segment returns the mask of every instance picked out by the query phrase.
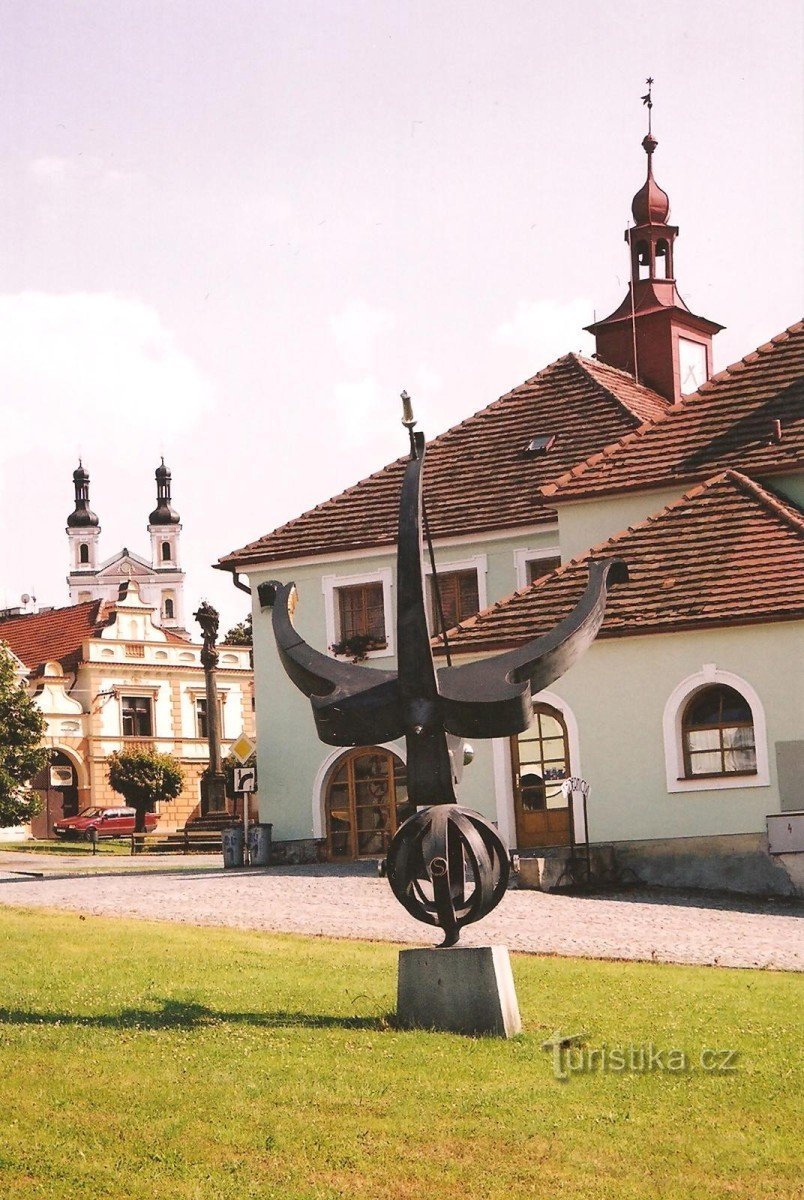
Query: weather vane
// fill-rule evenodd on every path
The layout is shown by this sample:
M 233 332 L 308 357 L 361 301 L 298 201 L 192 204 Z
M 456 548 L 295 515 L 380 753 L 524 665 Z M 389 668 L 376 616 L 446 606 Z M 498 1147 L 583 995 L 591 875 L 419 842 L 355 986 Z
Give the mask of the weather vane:
M 417 811 L 397 829 L 387 852 L 387 876 L 395 896 L 414 918 L 443 930 L 445 947 L 457 943 L 462 926 L 486 916 L 503 898 L 509 877 L 509 853 L 494 825 L 482 815 L 460 806 L 455 792 L 465 764 L 465 738 L 496 738 L 518 735 L 529 728 L 533 716 L 532 697 L 564 673 L 594 640 L 604 615 L 608 584 L 627 581 L 627 567 L 613 557 L 591 562 L 587 588 L 574 610 L 548 633 L 510 651 L 470 663 L 435 667 L 426 613 L 422 550 L 423 509 L 422 478 L 426 451 L 424 433 L 417 432 L 410 397 L 403 392 L 403 423 L 410 435 L 411 455 L 405 466 L 400 495 L 397 553 L 397 672 L 337 660 L 307 644 L 292 625 L 296 585 L 272 580 L 257 587 L 261 608 L 272 609 L 273 630 L 281 663 L 293 684 L 310 699 L 319 740 L 334 746 L 377 746 L 405 737 L 408 799 Z
M 655 80 L 651 77 L 646 78 L 646 83 L 648 86 L 648 92 L 641 97 L 643 104 L 648 108 L 648 136 L 652 136 L 651 121 L 651 111 L 653 106 L 652 95 L 652 86 Z

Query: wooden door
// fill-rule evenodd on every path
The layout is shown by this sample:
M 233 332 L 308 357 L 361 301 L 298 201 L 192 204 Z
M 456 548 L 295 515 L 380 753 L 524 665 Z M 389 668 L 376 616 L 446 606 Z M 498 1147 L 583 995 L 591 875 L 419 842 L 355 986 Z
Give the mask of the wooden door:
M 327 857 L 331 862 L 384 855 L 399 824 L 414 810 L 408 805 L 404 764 L 392 752 L 379 748 L 365 749 L 361 748 L 343 755 L 327 785 L 325 804 L 327 842 Z
M 570 845 L 570 807 L 561 792 L 561 783 L 571 774 L 566 726 L 561 713 L 548 705 L 535 705 L 532 726 L 524 733 L 511 739 L 511 743 L 517 846 L 520 850 Z
M 41 812 L 31 820 L 31 835 L 37 839 L 50 839 L 54 837 L 53 825 L 57 820 L 78 815 L 78 792 L 75 769 L 69 758 L 60 751 L 53 751 L 47 764 L 34 778 L 31 785 L 39 794 L 41 805 Z M 52 782 L 51 767 L 70 767 L 73 773 L 72 783 L 67 786 L 54 787 Z

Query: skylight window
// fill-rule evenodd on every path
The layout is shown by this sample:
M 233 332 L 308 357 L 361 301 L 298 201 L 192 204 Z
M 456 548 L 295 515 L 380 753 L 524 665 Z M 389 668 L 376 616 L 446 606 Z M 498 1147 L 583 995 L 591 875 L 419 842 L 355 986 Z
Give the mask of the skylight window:
M 525 449 L 526 456 L 534 456 L 547 453 L 555 443 L 556 435 L 540 435 L 532 438 Z

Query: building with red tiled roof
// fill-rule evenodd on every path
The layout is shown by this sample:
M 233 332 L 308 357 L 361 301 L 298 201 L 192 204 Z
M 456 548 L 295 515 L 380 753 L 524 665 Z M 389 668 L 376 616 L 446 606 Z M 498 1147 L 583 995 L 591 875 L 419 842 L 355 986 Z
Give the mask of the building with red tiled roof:
M 612 589 L 597 640 L 583 658 L 547 692 L 535 697 L 536 728 L 512 740 L 510 785 L 498 763 L 497 816 L 521 853 L 560 844 L 569 836 L 570 810 L 557 786 L 570 772 L 590 782 L 584 821 L 595 860 L 616 877 L 656 884 L 788 895 L 804 893 L 804 866 L 796 836 L 804 793 L 804 510 L 789 497 L 731 469 L 695 486 L 673 502 L 449 631 L 450 652 L 457 657 L 494 655 L 547 633 L 569 614 L 584 592 L 592 559 L 615 557 L 625 562 L 630 580 Z
M 186 779 L 182 795 L 160 813 L 160 829 L 174 829 L 200 813 L 199 778 L 208 765 L 205 679 L 200 646 L 157 624 L 155 610 L 143 600 L 134 582 L 121 586 L 116 603 L 94 600 L 58 609 L 14 615 L 0 621 L 0 639 L 22 663 L 29 689 L 46 719 L 46 743 L 51 750 L 51 762 L 33 783 L 43 799 L 43 811 L 31 824 L 34 837 L 52 837 L 54 822 L 92 805 L 120 806 L 121 798 L 108 787 L 107 762 L 113 751 L 134 747 L 153 748 L 177 756 Z M 218 674 L 224 754 L 242 731 L 253 732 L 252 695 L 253 689 L 249 647 L 221 646 Z
M 521 857 L 564 856 L 580 829 L 563 785 L 583 775 L 590 787 L 588 832 L 598 860 L 652 882 L 788 892 L 798 887 L 789 855 L 767 853 L 770 824 L 804 802 L 802 510 L 804 503 L 804 329 L 795 325 L 736 365 L 712 377 L 712 340 L 721 326 L 686 307 L 675 272 L 677 227 L 669 224 L 669 199 L 652 177 L 656 140 L 648 136 L 648 178 L 633 200 L 634 225 L 626 234 L 630 270 L 627 296 L 611 316 L 591 326 L 597 341 L 593 360 L 569 354 L 429 443 L 424 474 L 425 509 L 437 561 L 438 589 L 428 556 L 422 565 L 432 631 L 440 627 L 439 592 L 452 653 L 467 659 L 510 649 L 549 631 L 573 608 L 585 586 L 589 554 L 622 556 L 631 582 L 613 588 L 599 637 L 585 657 L 534 701 L 533 724 L 521 737 L 480 744 L 461 784 L 461 802 L 496 821 L 505 843 Z M 383 853 L 405 809 L 404 738 L 384 746 L 332 751 L 317 741 L 308 705 L 288 682 L 277 657 L 269 619 L 257 606 L 258 587 L 270 579 L 296 583 L 299 600 L 293 621 L 307 644 L 393 668 L 395 655 L 396 536 L 403 458 L 294 520 L 219 559 L 219 568 L 247 576 L 253 594 L 258 737 L 263 819 L 272 821 L 275 844 L 290 854 L 345 859 Z

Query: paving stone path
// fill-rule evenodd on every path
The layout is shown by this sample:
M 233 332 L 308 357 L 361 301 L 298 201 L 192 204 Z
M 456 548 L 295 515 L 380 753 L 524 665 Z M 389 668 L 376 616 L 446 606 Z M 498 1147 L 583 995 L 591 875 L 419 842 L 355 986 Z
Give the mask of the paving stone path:
M 0 856 L 0 904 L 65 909 L 92 914 L 338 937 L 432 944 L 437 937 L 407 915 L 391 894 L 387 881 L 377 877 L 374 865 L 293 867 L 223 871 L 219 857 L 183 859 L 168 863 L 162 858 L 78 860 L 63 856 L 3 852 Z M 647 893 L 588 898 L 510 890 L 494 913 L 461 936 L 466 945 L 504 942 L 511 950 L 545 954 L 804 971 L 804 925 L 799 908 L 779 902 L 704 899 L 688 895 Z

